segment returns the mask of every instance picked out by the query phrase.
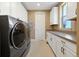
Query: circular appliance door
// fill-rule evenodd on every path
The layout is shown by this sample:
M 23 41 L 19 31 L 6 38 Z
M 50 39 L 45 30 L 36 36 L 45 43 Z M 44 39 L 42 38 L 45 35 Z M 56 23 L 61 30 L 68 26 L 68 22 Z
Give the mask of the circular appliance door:
M 12 44 L 14 48 L 20 49 L 23 45 L 25 42 L 26 35 L 25 32 L 25 27 L 23 23 L 19 22 L 15 24 L 11 32 L 11 44 Z

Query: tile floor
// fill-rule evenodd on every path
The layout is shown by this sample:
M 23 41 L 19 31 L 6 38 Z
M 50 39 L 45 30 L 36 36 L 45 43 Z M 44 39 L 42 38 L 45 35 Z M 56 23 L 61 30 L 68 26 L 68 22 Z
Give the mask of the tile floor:
M 27 56 L 28 57 L 54 57 L 54 53 L 53 52 L 49 46 L 50 45 L 46 44 L 46 41 L 41 40 L 37 41 L 39 40 L 33 40 L 32 39 L 31 44 L 30 50 Z

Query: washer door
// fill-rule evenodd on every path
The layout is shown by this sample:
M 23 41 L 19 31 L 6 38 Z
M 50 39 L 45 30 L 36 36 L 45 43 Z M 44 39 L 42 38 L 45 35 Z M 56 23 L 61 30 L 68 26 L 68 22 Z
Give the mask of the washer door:
M 11 44 L 12 44 L 14 48 L 19 49 L 24 45 L 22 44 L 25 44 L 26 35 L 25 31 L 25 27 L 23 23 L 19 22 L 15 24 L 11 32 L 11 36 L 10 34 L 11 38 Z

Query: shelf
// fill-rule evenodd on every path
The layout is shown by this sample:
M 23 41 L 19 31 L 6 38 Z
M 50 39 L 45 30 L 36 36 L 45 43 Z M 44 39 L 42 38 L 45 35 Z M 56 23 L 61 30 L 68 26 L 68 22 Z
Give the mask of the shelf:
M 74 17 L 68 20 L 76 20 L 77 18 L 77 16 Z

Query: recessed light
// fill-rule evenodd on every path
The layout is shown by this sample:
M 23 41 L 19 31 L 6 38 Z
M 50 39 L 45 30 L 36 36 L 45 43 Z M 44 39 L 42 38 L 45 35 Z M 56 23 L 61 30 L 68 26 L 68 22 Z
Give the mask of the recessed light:
M 40 3 L 37 3 L 37 6 L 40 6 Z

